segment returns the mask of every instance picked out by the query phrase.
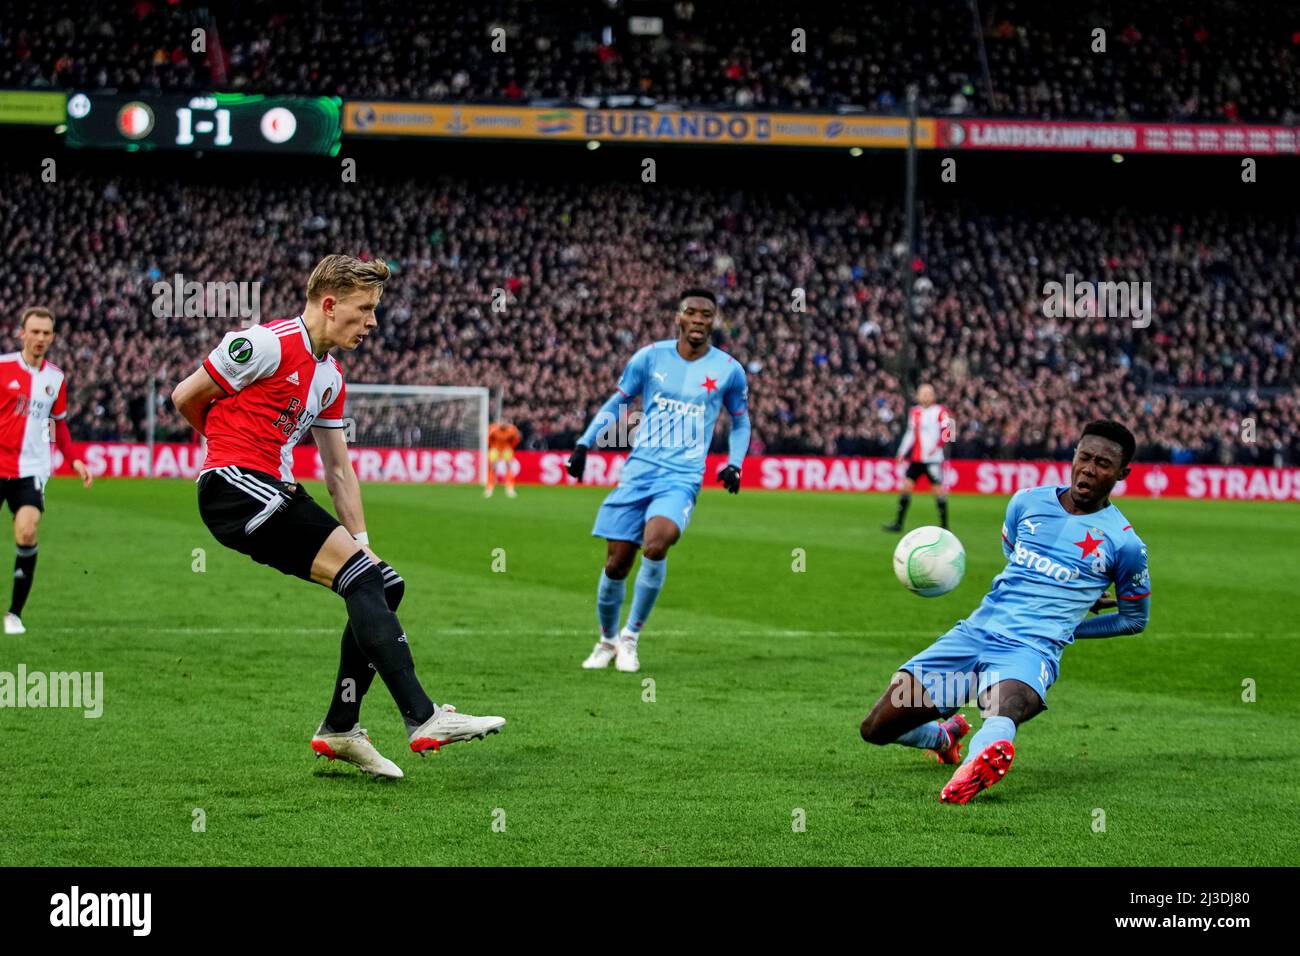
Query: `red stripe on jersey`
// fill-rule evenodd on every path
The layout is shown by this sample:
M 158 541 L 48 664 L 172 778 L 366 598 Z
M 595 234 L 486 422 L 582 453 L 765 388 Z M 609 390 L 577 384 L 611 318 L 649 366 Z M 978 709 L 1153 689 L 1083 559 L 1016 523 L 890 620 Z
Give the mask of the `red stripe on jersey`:
M 1123 531 L 1127 531 L 1132 529 L 1132 524 L 1124 526 L 1121 530 Z
M 1139 600 L 1150 596 L 1151 592 L 1147 592 L 1140 595 L 1133 595 L 1129 596 L 1123 595 L 1118 596 L 1120 600 Z
M 921 462 L 924 456 L 921 448 L 922 442 L 922 409 L 918 406 L 913 406 L 911 415 L 914 440 L 911 452 L 911 459 L 915 462 Z
M 59 390 L 54 402 L 50 417 L 57 420 L 66 417 L 67 411 L 67 380 L 65 375 L 59 386 Z M 60 371 L 57 367 L 51 364 L 51 368 Z
M 205 359 L 203 363 L 203 367 L 217 384 L 229 395 L 234 395 L 236 390 L 217 370 L 210 359 Z

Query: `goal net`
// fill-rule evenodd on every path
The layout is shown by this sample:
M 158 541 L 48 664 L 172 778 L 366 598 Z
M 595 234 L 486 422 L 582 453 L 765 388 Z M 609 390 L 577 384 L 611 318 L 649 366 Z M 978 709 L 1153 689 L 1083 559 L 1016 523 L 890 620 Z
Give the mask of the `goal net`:
M 430 480 L 429 468 L 441 473 L 451 468 L 452 480 L 486 482 L 487 436 L 489 425 L 489 391 L 486 387 L 416 386 L 348 383 L 346 387 L 345 434 L 348 444 L 363 449 L 443 450 L 463 453 L 432 464 L 427 460 L 415 462 L 406 480 Z M 403 469 L 407 466 L 399 459 L 368 461 L 364 453 L 357 466 L 361 481 L 369 480 L 367 473 L 374 467 Z M 399 478 L 404 476 L 385 474 L 385 478 Z

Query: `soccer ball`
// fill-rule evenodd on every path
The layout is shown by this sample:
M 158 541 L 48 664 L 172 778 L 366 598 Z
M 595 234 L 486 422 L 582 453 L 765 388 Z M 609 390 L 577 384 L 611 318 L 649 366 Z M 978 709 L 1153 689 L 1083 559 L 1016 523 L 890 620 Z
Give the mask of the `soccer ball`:
M 934 526 L 926 526 L 911 531 L 901 539 L 894 552 L 893 561 L 897 579 L 910 591 L 924 597 L 941 596 L 954 590 L 961 582 L 965 569 L 965 550 L 958 538 L 945 529 Z

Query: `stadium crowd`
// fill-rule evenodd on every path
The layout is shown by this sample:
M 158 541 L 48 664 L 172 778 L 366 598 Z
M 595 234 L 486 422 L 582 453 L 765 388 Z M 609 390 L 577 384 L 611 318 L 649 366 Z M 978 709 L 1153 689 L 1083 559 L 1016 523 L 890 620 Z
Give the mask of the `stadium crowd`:
M 745 363 L 751 381 L 754 452 L 893 454 L 907 405 L 901 384 L 909 370 L 934 382 L 959 425 L 955 456 L 1036 457 L 1068 455 L 1082 420 L 1109 415 L 1132 423 L 1147 460 L 1300 464 L 1300 373 L 1295 290 L 1300 232 L 1294 212 L 1137 213 L 1120 205 L 1062 209 L 1036 205 L 955 203 L 923 212 L 917 257 L 899 257 L 902 213 L 897 204 L 823 192 L 697 187 L 647 190 L 608 181 L 577 190 L 547 181 L 388 178 L 331 190 L 286 176 L 222 185 L 92 173 L 44 189 L 30 171 L 10 169 L 0 201 L 8 268 L 0 272 L 0 296 L 14 311 L 34 302 L 51 306 L 61 322 L 53 359 L 70 373 L 70 423 L 78 439 L 143 439 L 152 401 L 160 440 L 188 438 L 166 395 L 239 318 L 173 317 L 167 285 L 176 274 L 197 282 L 259 282 L 262 319 L 298 314 L 306 275 L 321 255 L 342 249 L 387 258 L 396 272 L 382 303 L 379 330 L 355 353 L 340 356 L 350 382 L 484 385 L 503 392 L 504 414 L 523 430 L 526 448 L 567 448 L 613 387 L 626 359 L 643 343 L 672 336 L 676 291 L 703 281 L 716 289 L 722 308 L 717 343 Z M 1066 277 L 1151 282 L 1155 315 L 1146 329 L 1123 319 L 1046 318 L 1043 285 Z M 907 322 L 900 270 L 913 273 L 917 322 Z M 1246 418 L 1255 419 L 1256 442 L 1242 442 Z
M 1300 10 L 1279 0 L 1185 0 L 1177 5 L 1141 0 L 1126 4 L 1047 4 L 1008 0 L 980 4 L 975 14 L 966 0 L 921 0 L 908 4 L 833 2 L 801 6 L 785 0 L 677 0 L 673 2 L 585 0 L 540 4 L 519 0 L 487 0 L 472 4 L 394 0 L 112 0 L 89 7 L 73 0 L 45 0 L 38 4 L 6 4 L 0 11 L 0 86 L 179 91 L 220 89 L 436 101 L 524 102 L 541 100 L 636 105 L 671 104 L 733 108 L 899 111 L 909 83 L 918 85 L 923 113 L 1090 119 L 1295 123 L 1300 117 Z M 631 14 L 661 18 L 660 34 L 633 33 L 628 24 Z M 503 30 L 504 52 L 491 48 L 495 28 Z M 1094 50 L 1096 29 L 1105 30 L 1105 53 Z M 795 29 L 805 31 L 805 50 L 795 50 Z M 202 29 L 204 43 L 197 51 L 193 32 Z

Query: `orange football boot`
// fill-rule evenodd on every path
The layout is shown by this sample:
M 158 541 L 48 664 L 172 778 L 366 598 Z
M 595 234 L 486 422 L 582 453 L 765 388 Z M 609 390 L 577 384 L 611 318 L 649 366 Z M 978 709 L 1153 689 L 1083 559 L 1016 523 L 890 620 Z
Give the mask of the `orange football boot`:
M 978 793 L 999 781 L 1010 768 L 1014 757 L 1014 746 L 1009 740 L 1001 740 L 988 746 L 976 757 L 960 767 L 941 791 L 940 802 L 965 805 Z
M 970 724 L 962 714 L 957 713 L 939 725 L 948 733 L 949 745 L 941 748 L 932 748 L 930 752 L 935 755 L 939 763 L 944 764 L 957 765 L 961 763 L 961 741 L 970 731 Z

